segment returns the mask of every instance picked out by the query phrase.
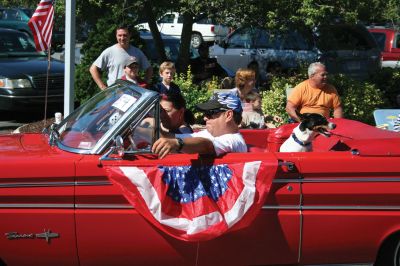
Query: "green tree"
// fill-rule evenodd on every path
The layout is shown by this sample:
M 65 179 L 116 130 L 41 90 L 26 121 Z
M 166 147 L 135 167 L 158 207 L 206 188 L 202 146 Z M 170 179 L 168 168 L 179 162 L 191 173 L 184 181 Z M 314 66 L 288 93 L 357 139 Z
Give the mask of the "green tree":
M 344 0 L 284 0 L 280 1 L 266 0 L 245 0 L 241 1 L 227 0 L 161 0 L 157 1 L 145 0 L 126 0 L 119 2 L 108 0 L 90 0 L 86 1 L 77 1 L 77 20 L 81 19 L 95 26 L 89 39 L 83 50 L 85 54 L 84 64 L 77 67 L 77 81 L 79 93 L 86 91 L 87 94 L 78 94 L 78 99 L 85 99 L 97 90 L 91 86 L 91 78 L 87 69 L 104 48 L 116 42 L 112 33 L 115 26 L 121 23 L 128 23 L 132 25 L 148 20 L 159 56 L 163 61 L 166 57 L 162 41 L 155 21 L 164 13 L 174 10 L 184 15 L 184 26 L 182 31 L 180 53 L 177 64 L 178 72 L 185 73 L 188 66 L 192 23 L 195 16 L 201 13 L 205 13 L 219 22 L 235 27 L 244 26 L 264 26 L 272 30 L 286 29 L 294 25 L 299 28 L 310 29 L 339 20 L 351 23 L 360 22 L 366 23 L 391 21 L 395 23 L 400 23 L 400 2 L 396 0 L 362 0 L 358 1 Z M 57 5 L 61 3 L 66 0 L 58 0 Z M 57 12 L 63 13 L 61 6 Z M 100 13 L 102 19 L 98 19 Z M 137 41 L 133 42 L 138 45 Z

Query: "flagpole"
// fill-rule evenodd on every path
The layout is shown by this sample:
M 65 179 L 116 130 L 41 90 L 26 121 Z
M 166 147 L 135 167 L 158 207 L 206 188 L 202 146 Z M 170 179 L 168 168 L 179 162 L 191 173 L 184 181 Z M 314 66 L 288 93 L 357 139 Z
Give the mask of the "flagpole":
M 75 59 L 75 26 L 76 0 L 70 0 L 66 2 L 65 33 L 65 51 L 64 88 L 64 118 L 68 115 L 73 111 L 74 107 L 74 87 Z
M 47 115 L 48 95 L 48 86 L 49 76 L 51 64 L 51 43 L 48 47 L 48 49 L 47 54 L 48 52 L 47 65 L 46 81 L 45 94 L 45 100 L 44 117 L 44 129 L 46 126 Z

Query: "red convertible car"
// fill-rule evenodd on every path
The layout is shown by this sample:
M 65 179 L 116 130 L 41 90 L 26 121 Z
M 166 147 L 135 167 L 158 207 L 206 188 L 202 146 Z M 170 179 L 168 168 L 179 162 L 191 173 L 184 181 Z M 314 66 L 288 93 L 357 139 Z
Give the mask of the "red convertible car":
M 170 154 L 161 160 L 150 151 L 151 144 L 159 135 L 159 94 L 140 88 L 121 81 L 98 94 L 62 121 L 41 134 L 10 134 L 0 136 L 0 265 L 242 265 L 304 265 L 327 264 L 400 266 L 400 135 L 348 119 L 333 119 L 337 126 L 329 139 L 319 135 L 314 142 L 314 152 L 278 152 L 280 144 L 290 135 L 294 125 L 290 124 L 276 129 L 256 130 L 241 130 L 249 148 L 249 153 L 233 153 L 214 158 L 205 158 L 196 154 Z M 207 160 L 213 165 L 259 162 L 276 165 L 268 192 L 255 217 L 248 225 L 205 241 L 187 241 L 179 239 L 164 231 L 144 217 L 124 193 L 124 187 L 111 180 L 109 169 L 113 167 L 139 169 L 177 165 L 189 165 L 204 164 Z

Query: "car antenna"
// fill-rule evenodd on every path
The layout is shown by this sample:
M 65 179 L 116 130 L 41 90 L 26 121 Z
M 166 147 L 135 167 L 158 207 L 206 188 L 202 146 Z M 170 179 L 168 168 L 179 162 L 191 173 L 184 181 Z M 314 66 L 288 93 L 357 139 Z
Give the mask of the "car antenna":
M 54 23 L 54 0 L 49 3 L 43 0 L 41 0 L 38 5 L 35 11 L 29 21 L 28 25 L 31 30 L 33 34 L 36 48 L 37 51 L 47 51 L 48 58 L 47 59 L 47 66 L 46 81 L 45 96 L 44 123 L 44 128 L 46 125 L 46 120 L 48 100 L 48 95 L 49 75 L 51 63 L 51 44 L 52 34 Z M 43 20 L 47 22 L 43 24 Z

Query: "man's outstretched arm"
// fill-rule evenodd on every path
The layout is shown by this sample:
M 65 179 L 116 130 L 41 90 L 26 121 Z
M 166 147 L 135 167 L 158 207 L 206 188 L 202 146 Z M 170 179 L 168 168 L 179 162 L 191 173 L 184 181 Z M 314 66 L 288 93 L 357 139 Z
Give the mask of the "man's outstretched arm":
M 191 137 L 182 139 L 183 145 L 180 151 L 187 153 L 211 154 L 215 154 L 215 150 L 212 142 L 208 139 L 200 137 Z M 153 144 L 152 148 L 152 152 L 158 154 L 160 158 L 164 158 L 169 153 L 178 151 L 180 146 L 178 139 L 174 138 L 160 138 Z

